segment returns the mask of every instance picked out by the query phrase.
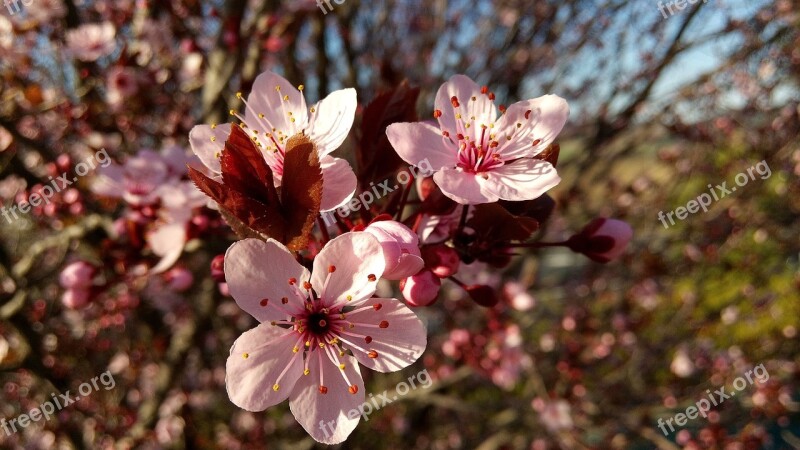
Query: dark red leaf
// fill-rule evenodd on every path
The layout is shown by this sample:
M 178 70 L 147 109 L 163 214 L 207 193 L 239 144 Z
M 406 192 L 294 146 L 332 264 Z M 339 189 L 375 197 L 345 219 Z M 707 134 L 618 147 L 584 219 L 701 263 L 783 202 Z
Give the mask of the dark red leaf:
M 404 122 L 416 122 L 418 118 L 416 111 L 416 104 L 420 92 L 419 88 L 411 88 L 406 80 L 395 88 L 380 93 L 365 107 L 362 121 L 360 143 L 357 153 L 360 181 L 365 182 L 383 179 L 393 174 L 404 165 L 403 161 L 396 153 L 389 142 L 385 132 L 386 128 L 393 123 Z
M 299 250 L 306 247 L 316 219 L 320 211 L 323 185 L 322 173 L 318 155 L 314 143 L 307 137 L 301 134 L 290 138 L 286 145 L 286 154 L 284 160 L 284 175 L 281 188 L 281 197 L 282 209 L 288 225 L 286 246 L 292 250 Z

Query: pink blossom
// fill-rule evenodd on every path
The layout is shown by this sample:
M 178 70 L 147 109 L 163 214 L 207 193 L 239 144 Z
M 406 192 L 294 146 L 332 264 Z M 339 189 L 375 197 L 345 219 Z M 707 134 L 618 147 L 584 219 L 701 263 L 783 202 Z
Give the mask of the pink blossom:
M 364 231 L 376 237 L 381 244 L 386 263 L 386 268 L 382 277 L 389 280 L 398 280 L 418 273 L 424 266 L 419 246 L 419 238 L 413 231 L 401 223 L 391 220 L 373 222 Z
M 358 363 L 381 372 L 397 371 L 413 363 L 424 351 L 427 341 L 425 327 L 413 312 L 395 298 L 371 298 L 386 266 L 379 241 L 367 233 L 345 233 L 330 241 L 315 258 L 311 273 L 297 262 L 290 251 L 275 240 L 244 239 L 231 246 L 225 256 L 225 272 L 230 291 L 239 306 L 262 323 L 237 339 L 228 358 L 226 384 L 231 401 L 247 411 L 260 411 L 289 399 L 292 413 L 305 430 L 317 441 L 332 444 L 343 442 L 360 421 L 347 412 L 359 407 L 365 400 L 364 386 Z
M 73 309 L 79 309 L 89 304 L 90 294 L 89 290 L 82 288 L 67 289 L 62 295 L 61 302 L 66 308 Z
M 158 197 L 156 191 L 167 179 L 169 169 L 163 158 L 157 153 L 151 150 L 140 150 L 136 156 L 128 159 L 123 165 L 111 164 L 106 167 L 100 167 L 92 185 L 92 190 L 97 194 L 104 196 L 123 199 L 128 203 L 134 206 L 146 205 L 155 203 Z
M 539 413 L 540 421 L 544 424 L 546 428 L 552 432 L 557 432 L 563 430 L 569 430 L 573 428 L 573 421 L 571 415 L 571 409 L 568 402 L 560 399 L 556 400 L 544 400 L 540 398 L 535 398 L 532 403 L 533 408 Z
M 107 92 L 106 99 L 110 106 L 114 108 L 120 108 L 127 99 L 135 95 L 139 90 L 137 74 L 134 69 L 127 67 L 115 66 L 109 69 L 106 79 L 106 86 Z
M 90 287 L 96 271 L 95 267 L 84 261 L 77 261 L 66 266 L 61 272 L 59 276 L 59 284 L 66 289 L 79 288 L 84 289 Z
M 256 145 L 261 149 L 266 161 L 273 172 L 276 187 L 281 186 L 286 141 L 293 136 L 302 133 L 308 136 L 316 145 L 321 165 L 323 177 L 322 211 L 333 210 L 347 203 L 353 197 L 357 182 L 354 172 L 346 160 L 329 156 L 332 152 L 339 148 L 347 137 L 352 126 L 357 106 L 356 92 L 353 88 L 335 91 L 311 108 L 307 108 L 302 86 L 298 89 L 292 86 L 288 81 L 268 70 L 257 77 L 250 94 L 245 102 L 246 108 L 244 116 L 231 111 L 247 128 L 253 135 Z M 216 175 L 221 173 L 219 158 L 230 133 L 230 124 L 218 125 L 198 125 L 190 132 L 190 142 L 193 150 L 207 168 Z
M 101 24 L 89 24 L 83 25 L 76 29 L 68 31 L 66 35 L 66 40 L 69 51 L 79 59 L 88 62 L 94 61 L 113 52 L 116 46 L 114 38 L 116 33 L 115 27 L 109 22 L 105 22 Z
M 438 119 L 438 127 L 423 122 L 391 124 L 387 129 L 387 136 L 400 157 L 412 165 L 427 159 L 435 170 L 434 180 L 446 196 L 461 204 L 477 204 L 495 202 L 501 199 L 515 201 L 535 199 L 561 181 L 554 167 L 548 162 L 534 158 L 551 144 L 560 132 L 567 120 L 569 109 L 565 100 L 552 94 L 513 104 L 498 119 L 493 94 L 485 87 L 481 88 L 466 76 L 456 75 L 442 85 L 436 96 L 434 117 Z
M 429 270 L 426 269 L 413 276 L 407 278 L 401 281 L 400 285 L 404 298 L 409 305 L 417 307 L 428 306 L 434 303 L 438 296 L 441 286 L 441 280 Z

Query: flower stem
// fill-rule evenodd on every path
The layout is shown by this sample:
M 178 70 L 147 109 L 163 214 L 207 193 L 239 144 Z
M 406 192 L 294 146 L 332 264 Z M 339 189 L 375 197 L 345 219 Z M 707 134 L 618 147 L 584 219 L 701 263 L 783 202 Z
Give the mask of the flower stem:
M 398 221 L 402 222 L 402 216 L 410 194 L 411 189 L 411 185 L 414 181 L 414 175 L 409 174 L 410 178 L 404 187 L 404 191 L 402 195 L 399 207 L 398 206 L 397 217 L 396 215 Z

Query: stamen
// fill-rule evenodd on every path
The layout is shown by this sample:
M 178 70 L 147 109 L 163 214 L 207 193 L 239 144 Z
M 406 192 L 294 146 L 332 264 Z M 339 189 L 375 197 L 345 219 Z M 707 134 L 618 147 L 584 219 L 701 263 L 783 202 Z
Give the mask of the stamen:
M 378 354 L 376 351 L 372 350 L 370 350 L 367 354 L 369 358 L 375 359 L 378 358 Z

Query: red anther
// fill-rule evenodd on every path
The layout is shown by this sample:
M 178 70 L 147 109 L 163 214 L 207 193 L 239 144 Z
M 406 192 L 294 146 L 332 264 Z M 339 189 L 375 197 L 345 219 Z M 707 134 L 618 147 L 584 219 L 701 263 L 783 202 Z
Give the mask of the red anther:
M 336 266 L 334 265 L 330 265 L 328 269 L 329 273 L 334 273 L 336 270 Z
M 290 277 L 288 281 L 290 285 L 295 285 L 297 283 L 297 279 L 293 277 L 291 279 Z
M 452 106 L 456 108 L 460 106 L 460 104 L 458 98 L 455 96 L 454 95 L 451 99 Z
M 437 119 L 443 115 L 442 111 L 437 109 L 437 110 L 434 111 L 433 116 L 434 118 L 438 118 Z
M 288 304 L 288 300 L 289 301 L 288 297 L 283 297 L 281 300 L 282 304 Z
M 489 99 L 493 101 L 495 100 L 495 95 L 492 91 L 490 94 L 489 92 Z
M 483 86 L 481 89 L 481 93 L 483 94 L 487 94 L 488 92 L 488 86 Z
M 380 322 L 379 327 L 383 329 L 388 328 L 389 324 L 389 322 L 384 320 Z
M 304 289 L 309 290 L 311 290 L 312 286 L 310 282 L 306 281 L 303 284 Z
M 374 359 L 378 357 L 378 353 L 376 351 L 372 350 L 371 349 L 368 353 L 368 357 Z
M 382 308 L 382 304 L 380 303 L 378 303 L 373 305 L 374 310 L 377 311 L 381 309 Z
M 377 278 L 376 277 L 374 274 L 370 274 L 368 275 L 368 279 L 371 283 L 372 282 L 376 281 Z
M 501 105 L 500 104 L 499 109 L 502 112 L 500 113 L 505 113 L 507 109 L 505 105 Z
M 460 133 L 457 136 L 457 137 L 459 140 L 463 140 L 464 139 L 464 135 Z
M 356 385 L 352 385 L 348 387 L 350 388 L 348 389 L 351 394 L 355 394 L 358 392 L 358 388 Z
M 373 338 L 370 336 L 366 336 L 365 338 L 365 342 L 368 344 L 372 342 Z
M 540 144 L 541 143 L 541 139 L 537 139 L 533 141 L 532 146 L 536 146 Z
M 525 114 L 525 119 L 529 119 L 532 112 L 531 110 L 527 110 Z
M 327 394 L 328 390 L 329 389 L 325 386 L 319 386 L 319 392 L 322 394 Z
M 269 300 L 265 298 L 260 301 L 260 305 L 263 307 L 266 307 L 268 304 Z

